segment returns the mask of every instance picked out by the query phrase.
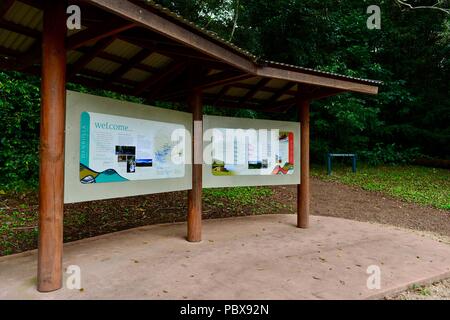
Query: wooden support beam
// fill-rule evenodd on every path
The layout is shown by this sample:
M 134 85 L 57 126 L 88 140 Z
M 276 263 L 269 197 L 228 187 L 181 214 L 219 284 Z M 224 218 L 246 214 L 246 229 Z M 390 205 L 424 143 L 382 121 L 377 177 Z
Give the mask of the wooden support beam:
M 19 51 L 15 50 L 0 46 L 0 55 L 6 56 L 10 58 L 17 58 L 21 53 Z
M 14 4 L 15 0 L 4 0 L 0 5 L 0 18 L 2 18 L 9 10 L 12 6 Z
M 187 233 L 187 240 L 190 242 L 199 242 L 202 238 L 202 173 L 203 151 L 202 142 L 203 138 L 202 121 L 203 116 L 202 93 L 199 89 L 192 89 L 188 98 L 188 104 L 193 115 L 192 154 L 192 189 L 188 191 L 188 207 L 187 224 L 188 228 Z
M 116 35 L 124 31 L 135 27 L 137 25 L 129 22 L 109 23 L 105 22 L 100 26 L 95 27 L 91 27 L 85 30 L 78 32 L 67 39 L 67 50 L 73 50 L 83 46 L 91 42 L 93 42 Z
M 175 43 L 170 44 L 166 42 L 154 41 L 144 37 L 140 38 L 129 36 L 123 34 L 118 38 L 126 42 L 128 42 L 137 46 L 146 48 L 173 59 L 178 60 L 181 58 L 185 59 L 188 58 L 192 61 L 196 61 L 201 64 L 204 65 L 221 70 L 224 69 L 234 69 L 226 64 L 210 57 L 202 53 Z
M 44 10 L 44 1 L 46 0 L 21 0 L 19 1 L 37 9 Z
M 70 79 L 79 72 L 96 57 L 112 43 L 115 39 L 115 37 L 111 37 L 109 38 L 103 39 L 99 41 L 91 48 L 78 60 L 70 67 L 67 78 Z
M 41 61 L 42 52 L 41 48 L 42 44 L 42 39 L 40 38 L 36 40 L 35 40 L 33 44 L 31 46 L 26 52 L 19 55 L 17 60 L 20 61 L 21 65 L 20 69 L 17 70 L 22 71 L 36 64 L 39 64 Z
M 41 34 L 39 30 L 32 29 L 19 24 L 13 23 L 15 22 L 8 21 L 4 19 L 0 19 L 0 28 L 2 28 L 13 32 L 33 38 L 40 38 Z
M 214 106 L 216 106 L 218 102 L 222 99 L 231 88 L 231 86 L 229 85 L 227 85 L 223 87 L 218 93 L 212 104 Z
M 120 64 L 124 64 L 128 63 L 128 59 L 118 56 L 104 51 L 100 51 L 97 56 L 100 58 L 114 62 Z M 140 63 L 135 66 L 135 68 L 152 73 L 155 73 L 159 71 L 159 69 L 142 63 Z M 78 48 L 77 51 L 82 52 L 85 54 L 89 52 L 86 48 Z
M 111 83 L 118 80 L 130 70 L 148 57 L 153 52 L 149 50 L 145 48 L 144 48 L 132 57 L 130 58 L 128 62 L 123 64 L 118 68 L 109 76 L 109 80 L 108 83 Z
M 267 83 L 272 79 L 268 78 L 263 78 L 251 89 L 249 90 L 241 100 L 240 103 L 245 103 L 249 100 L 253 98 L 255 94 L 263 88 L 264 88 Z
M 287 92 L 291 90 L 296 84 L 297 83 L 289 82 L 286 84 L 276 92 L 274 94 L 267 102 L 267 103 L 262 106 L 263 110 L 265 110 L 273 108 L 273 106 L 278 100 L 281 97 Z
M 220 100 L 214 105 L 214 103 L 217 99 L 217 96 L 209 94 L 204 93 L 203 96 L 204 103 L 209 105 L 220 107 L 223 107 L 233 109 L 246 109 L 251 110 L 260 111 L 260 104 L 259 104 L 255 102 L 253 104 L 253 99 L 251 104 L 250 101 L 243 105 L 239 104 L 239 100 L 234 97 L 232 97 L 224 95 L 221 100 Z
M 158 74 L 150 76 L 150 78 L 144 81 L 138 86 L 136 88 L 133 92 L 132 94 L 135 95 L 139 95 L 145 91 L 150 87 L 157 84 L 162 82 L 164 79 L 175 76 L 173 75 L 175 74 L 179 74 L 186 66 L 185 62 L 176 62 L 161 70 Z
M 221 85 L 225 85 L 230 84 L 234 82 L 243 80 L 252 77 L 251 75 L 239 72 L 231 71 L 223 71 L 206 77 L 194 84 L 195 88 L 203 90 Z
M 243 80 L 252 77 L 252 76 L 248 74 L 244 74 L 236 71 L 230 71 L 226 70 L 212 75 L 201 77 L 196 78 L 201 80 L 194 81 L 191 85 L 194 89 L 203 91 L 209 88 L 224 85 L 228 85 L 237 81 Z M 186 89 L 186 86 L 182 85 L 174 90 L 167 92 L 159 98 L 165 99 L 166 98 L 170 99 L 188 94 L 190 89 Z
M 354 81 L 350 79 L 343 78 L 342 76 L 330 76 L 317 71 L 306 73 L 308 72 L 301 71 L 295 68 L 280 68 L 279 66 L 273 67 L 268 66 L 266 67 L 261 67 L 257 69 L 255 74 L 258 76 L 289 81 L 309 85 L 339 89 L 370 94 L 377 94 L 378 90 L 378 86 L 371 84 L 363 83 L 359 81 Z
M 40 142 L 39 206 L 39 233 L 38 256 L 38 291 L 47 292 L 59 289 L 62 285 L 62 259 L 63 237 L 64 177 L 64 149 L 65 103 L 66 96 L 65 85 L 66 55 L 65 45 L 66 27 L 66 6 L 65 1 L 58 1 L 46 0 L 44 14 L 42 56 L 43 56 L 42 67 Z
M 197 79 L 201 79 L 191 84 L 194 89 L 200 90 L 204 90 L 212 87 L 230 84 L 234 82 L 249 78 L 251 75 L 238 72 L 234 71 L 223 71 L 212 75 L 201 77 L 197 77 Z M 172 99 L 181 96 L 187 95 L 189 92 L 185 85 L 180 85 L 175 89 L 171 91 L 165 93 L 158 98 L 165 99 Z
M 297 185 L 297 227 L 302 228 L 309 228 L 310 200 L 309 162 L 310 128 L 310 102 L 307 100 L 300 99 L 298 100 L 299 114 L 299 118 L 301 130 L 301 140 L 300 144 L 301 148 L 300 154 L 301 170 L 301 180 L 299 185 Z
M 328 88 L 324 87 L 322 88 L 317 88 L 311 92 L 303 93 L 296 97 L 283 100 L 276 103 L 272 104 L 270 108 L 265 108 L 264 111 L 270 112 L 279 110 L 286 109 L 296 104 L 299 98 L 303 100 L 309 100 L 309 101 L 322 99 L 328 97 L 336 95 L 340 93 L 345 92 L 345 90 L 340 89 Z
M 71 80 L 71 82 L 76 83 L 83 85 L 87 87 L 108 90 L 118 93 L 128 95 L 132 95 L 131 92 L 131 87 L 127 87 L 119 85 L 114 84 L 110 84 L 107 88 L 105 88 L 103 79 L 96 79 L 89 77 L 82 76 L 85 74 L 81 75 L 78 75 L 74 76 Z M 96 73 L 89 70 L 86 74 L 86 75 L 90 75 L 95 76 Z
M 119 87 L 113 84 L 106 84 L 109 78 L 109 75 L 104 73 L 89 69 L 85 69 L 79 74 L 82 78 L 84 76 L 93 77 L 98 79 L 99 83 L 100 84 L 95 87 L 102 89 L 113 91 Z M 119 84 L 121 86 L 125 86 L 129 88 L 135 88 L 138 84 L 139 86 L 139 82 L 127 79 L 122 78 L 122 79 L 116 81 L 115 83 Z M 131 90 L 129 90 L 127 94 L 131 94 Z M 118 93 L 122 93 L 124 92 L 120 92 Z
M 254 63 L 240 53 L 235 52 L 224 47 L 224 45 L 210 40 L 197 32 L 192 31 L 176 22 L 170 20 L 152 11 L 144 2 L 134 3 L 130 1 L 102 0 L 89 0 L 89 3 L 135 22 L 146 28 L 154 31 L 166 37 L 174 40 L 215 59 L 226 62 L 231 65 L 246 72 L 254 72 L 256 68 Z

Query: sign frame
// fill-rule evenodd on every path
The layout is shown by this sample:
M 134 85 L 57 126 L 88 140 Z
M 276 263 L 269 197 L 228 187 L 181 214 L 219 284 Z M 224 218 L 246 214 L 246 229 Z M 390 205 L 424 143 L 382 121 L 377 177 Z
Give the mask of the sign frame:
M 192 156 L 191 139 L 185 138 L 185 151 L 186 159 L 184 176 L 177 178 L 168 178 L 105 183 L 82 184 L 79 179 L 80 173 L 80 119 L 83 111 L 147 120 L 158 121 L 182 125 L 192 135 L 192 114 L 178 111 L 145 105 L 82 93 L 67 90 L 66 101 L 65 160 L 64 203 L 68 203 L 134 196 L 157 193 L 188 190 L 192 188 L 192 167 L 189 163 Z

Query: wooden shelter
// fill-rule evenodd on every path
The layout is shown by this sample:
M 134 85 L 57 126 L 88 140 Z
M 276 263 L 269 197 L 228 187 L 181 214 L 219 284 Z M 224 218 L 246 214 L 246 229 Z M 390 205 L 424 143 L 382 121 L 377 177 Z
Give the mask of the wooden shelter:
M 116 92 L 145 98 L 149 101 L 187 102 L 193 114 L 193 120 L 202 120 L 203 103 L 219 107 L 253 109 L 268 112 L 282 112 L 293 106 L 299 108 L 299 120 L 301 124 L 301 180 L 298 185 L 298 227 L 308 228 L 309 206 L 309 101 L 346 92 L 377 94 L 379 82 L 334 74 L 260 59 L 158 5 L 142 1 L 128 0 L 86 0 L 68 1 L 36 0 L 3 0 L 0 5 L 0 69 L 15 70 L 42 76 L 42 89 L 40 165 L 40 207 L 38 271 L 38 290 L 45 292 L 59 289 L 62 284 L 64 150 L 65 99 L 67 82 L 78 83 L 88 87 L 105 89 Z M 187 240 L 195 242 L 201 240 L 202 164 L 193 164 L 192 188 L 189 192 L 188 233 Z M 66 30 L 67 15 L 66 10 L 69 3 L 81 7 L 82 30 Z M 193 140 L 193 150 L 200 148 L 202 141 Z

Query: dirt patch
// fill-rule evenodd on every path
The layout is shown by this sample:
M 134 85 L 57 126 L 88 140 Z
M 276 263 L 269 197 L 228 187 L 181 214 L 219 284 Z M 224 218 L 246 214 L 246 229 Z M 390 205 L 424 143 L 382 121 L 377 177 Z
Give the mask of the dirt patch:
M 389 197 L 377 192 L 369 191 L 365 191 L 357 187 L 348 186 L 335 182 L 326 182 L 319 179 L 311 178 L 311 191 L 312 195 L 311 204 L 311 214 L 315 215 L 328 216 L 343 218 L 366 222 L 374 222 L 382 224 L 387 224 L 408 229 L 429 232 L 447 237 L 450 237 L 450 211 L 446 210 L 442 210 L 403 201 Z M 278 202 L 285 202 L 291 207 L 295 208 L 297 199 L 297 190 L 296 186 L 278 186 L 273 188 L 275 194 L 273 198 Z
M 87 202 L 64 205 L 64 241 L 67 242 L 151 224 L 168 223 L 185 221 L 187 213 L 187 191 L 183 191 L 114 199 Z M 37 193 L 15 195 L 0 195 L 0 256 L 37 248 L 38 202 Z M 226 191 L 212 194 L 204 191 L 203 204 L 203 218 L 208 219 L 259 214 L 278 213 L 287 213 L 283 206 L 268 200 L 265 194 L 274 192 L 269 189 L 258 187 L 243 199 L 242 197 L 230 198 Z
M 316 179 L 312 179 L 312 188 L 311 211 L 312 215 L 318 215 L 338 217 L 361 221 L 365 221 L 391 225 L 414 230 L 426 231 L 438 234 L 443 236 L 450 237 L 450 210 L 442 210 L 406 202 L 383 195 L 377 192 L 365 191 L 359 188 L 345 185 L 333 182 L 326 182 Z M 286 186 L 295 201 L 296 191 L 295 186 Z
M 312 187 L 311 214 L 338 217 L 362 221 L 366 221 L 392 225 L 404 228 L 429 232 L 439 235 L 450 237 L 450 211 L 440 210 L 405 202 L 387 197 L 375 192 L 371 192 L 333 182 L 327 182 L 312 178 Z M 184 191 L 81 203 L 66 205 L 64 215 L 64 241 L 71 241 L 145 225 L 161 223 L 185 221 L 187 209 L 187 192 Z M 37 229 L 38 205 L 37 194 L 32 194 L 12 196 L 0 195 L 0 227 L 0 256 L 37 248 Z M 226 196 L 227 192 L 204 193 L 203 219 L 248 215 L 275 213 L 296 213 L 297 186 L 278 186 L 271 188 L 273 195 L 255 192 L 253 201 L 237 201 Z M 14 220 L 8 219 L 14 214 Z

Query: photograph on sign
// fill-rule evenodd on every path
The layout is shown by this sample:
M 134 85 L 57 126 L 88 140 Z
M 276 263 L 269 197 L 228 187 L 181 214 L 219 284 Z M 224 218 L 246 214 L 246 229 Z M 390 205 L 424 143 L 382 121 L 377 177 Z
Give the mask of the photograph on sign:
M 84 111 L 81 115 L 80 124 L 80 182 L 84 184 L 118 182 L 133 180 L 139 180 L 173 178 L 183 177 L 185 173 L 185 167 L 183 163 L 177 164 L 170 159 L 173 148 L 177 145 L 172 139 L 172 133 L 176 130 L 183 130 L 184 126 L 177 124 L 157 121 L 138 119 Z M 184 153 L 183 147 L 177 150 L 182 157 Z

